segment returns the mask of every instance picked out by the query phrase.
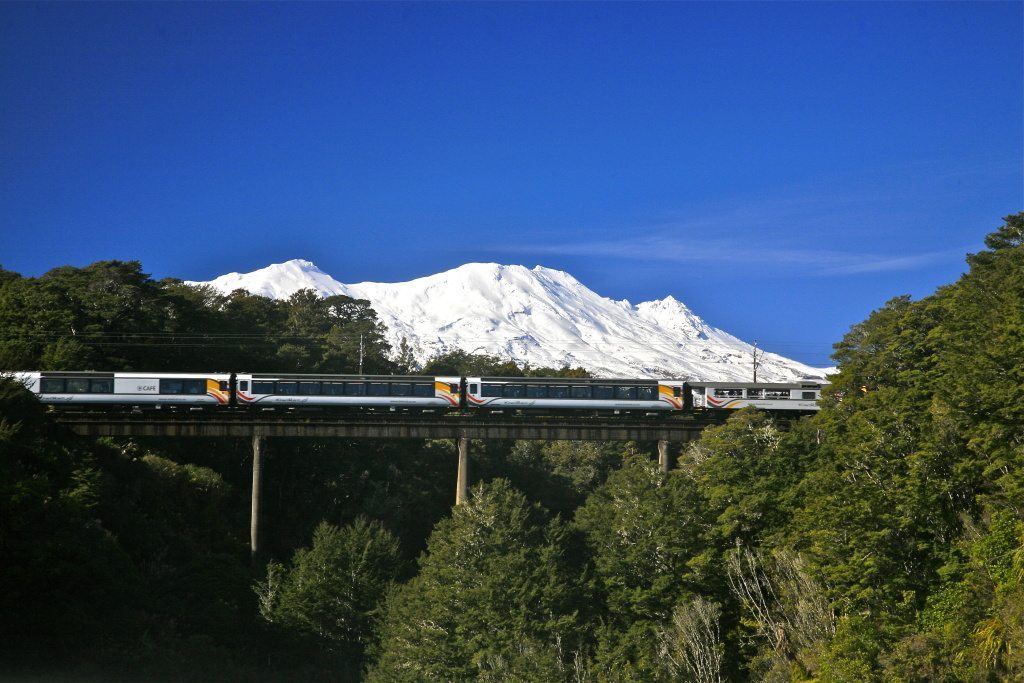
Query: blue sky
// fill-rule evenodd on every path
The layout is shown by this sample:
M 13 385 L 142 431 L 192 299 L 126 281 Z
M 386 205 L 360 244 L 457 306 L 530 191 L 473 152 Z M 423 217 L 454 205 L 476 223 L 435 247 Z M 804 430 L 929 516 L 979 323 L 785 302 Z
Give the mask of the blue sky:
M 428 3 L 118 3 L 4 3 L 0 13 L 0 265 L 27 275 L 103 259 L 137 259 L 153 276 L 201 280 L 295 258 L 308 258 L 343 282 L 407 280 L 477 260 L 565 269 L 600 294 L 638 302 L 673 294 L 715 326 L 799 360 L 825 365 L 833 342 L 887 299 L 903 293 L 924 296 L 961 275 L 964 253 L 977 250 L 1004 215 L 1024 210 L 1024 19 L 1020 2 L 935 3 Z

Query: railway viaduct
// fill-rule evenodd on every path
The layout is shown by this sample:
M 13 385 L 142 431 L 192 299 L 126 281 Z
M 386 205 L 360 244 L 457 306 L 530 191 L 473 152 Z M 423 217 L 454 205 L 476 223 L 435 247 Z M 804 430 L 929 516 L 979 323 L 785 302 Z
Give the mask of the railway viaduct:
M 575 416 L 545 417 L 538 416 L 522 417 L 498 415 L 445 415 L 416 416 L 399 413 L 372 413 L 340 416 L 325 414 L 279 413 L 247 413 L 217 414 L 183 411 L 151 411 L 140 413 L 71 412 L 56 411 L 56 420 L 80 436 L 199 437 L 230 437 L 251 439 L 253 455 L 251 507 L 250 550 L 255 563 L 260 552 L 260 516 L 263 464 L 267 438 L 426 439 L 454 439 L 459 447 L 455 503 L 460 504 L 467 499 L 469 483 L 469 439 L 620 441 L 658 441 L 659 467 L 666 472 L 670 469 L 670 444 L 687 442 L 698 438 L 704 428 L 724 421 L 727 415 L 720 413 L 680 416 L 669 419 L 654 419 Z

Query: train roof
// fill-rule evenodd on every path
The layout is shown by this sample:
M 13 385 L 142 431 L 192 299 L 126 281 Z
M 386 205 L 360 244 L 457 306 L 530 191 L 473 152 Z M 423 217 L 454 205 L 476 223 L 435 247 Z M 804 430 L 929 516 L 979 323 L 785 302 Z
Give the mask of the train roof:
M 830 384 L 826 381 L 814 380 L 801 380 L 793 382 L 717 382 L 691 381 L 687 382 L 690 387 L 695 388 L 736 388 L 740 389 L 763 388 L 793 389 L 794 388 L 821 388 Z
M 417 381 L 424 382 L 433 381 L 438 378 L 447 380 L 459 378 L 453 376 L 431 375 L 402 375 L 316 374 L 280 373 L 244 373 L 237 373 L 238 377 L 251 378 L 255 380 L 316 381 L 360 381 L 383 382 L 410 382 Z
M 127 378 L 131 379 L 140 378 L 180 378 L 229 377 L 231 373 L 227 372 L 200 371 L 192 372 L 168 372 L 156 371 L 150 372 L 140 371 L 49 371 L 38 371 L 42 377 L 51 378 Z
M 466 377 L 467 381 L 473 381 L 497 383 L 534 384 L 557 384 L 561 385 L 586 384 L 603 384 L 656 385 L 662 382 L 683 380 L 664 380 L 629 378 L 576 378 L 554 377 L 518 377 L 496 376 L 475 376 Z

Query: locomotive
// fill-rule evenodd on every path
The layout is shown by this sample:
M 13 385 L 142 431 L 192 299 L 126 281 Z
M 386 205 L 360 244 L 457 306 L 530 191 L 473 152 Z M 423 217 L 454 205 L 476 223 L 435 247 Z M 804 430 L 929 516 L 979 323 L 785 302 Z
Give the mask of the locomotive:
M 274 373 L 180 373 L 43 371 L 3 373 L 21 382 L 45 405 L 74 408 L 171 408 L 237 410 L 272 410 L 325 409 L 370 411 L 437 412 L 464 411 L 477 414 L 503 412 L 530 414 L 585 411 L 594 413 L 668 415 L 704 410 L 731 410 L 751 406 L 764 410 L 815 411 L 825 382 L 818 377 L 787 383 L 701 382 L 670 379 L 578 379 L 574 378 L 359 375 L 321 375 Z

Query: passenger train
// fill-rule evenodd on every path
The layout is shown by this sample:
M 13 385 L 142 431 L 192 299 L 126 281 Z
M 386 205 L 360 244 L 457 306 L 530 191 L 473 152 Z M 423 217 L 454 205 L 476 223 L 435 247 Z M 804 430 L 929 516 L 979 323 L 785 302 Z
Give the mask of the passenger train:
M 595 413 L 665 415 L 707 410 L 731 410 L 749 406 L 772 411 L 816 411 L 824 381 L 818 378 L 788 383 L 694 382 L 679 380 L 426 376 L 322 375 L 250 373 L 42 372 L 5 372 L 22 383 L 44 403 L 57 407 L 92 408 L 161 408 L 257 410 L 342 409 L 372 411 L 503 413 L 538 414 L 544 412 L 586 411 Z

